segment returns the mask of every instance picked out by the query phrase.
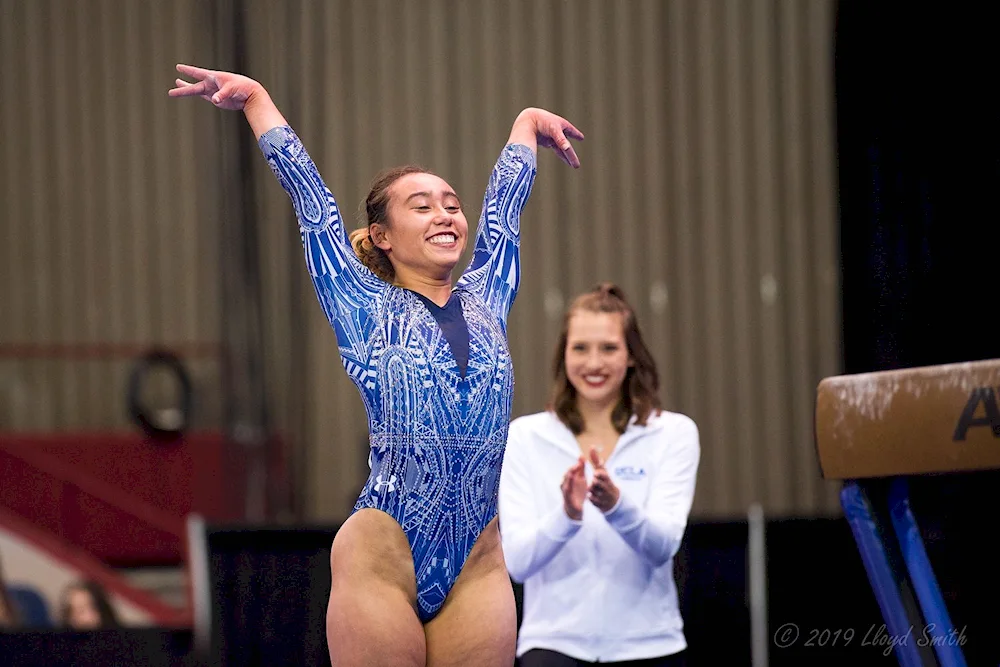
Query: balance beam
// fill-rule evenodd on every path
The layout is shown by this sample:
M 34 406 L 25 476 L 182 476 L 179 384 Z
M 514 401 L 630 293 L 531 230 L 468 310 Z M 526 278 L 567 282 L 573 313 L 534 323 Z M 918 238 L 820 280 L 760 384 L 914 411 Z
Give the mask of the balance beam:
M 932 646 L 900 643 L 893 648 L 902 667 L 967 667 L 961 645 L 951 641 L 955 630 L 925 548 L 916 517 L 911 510 L 906 478 L 913 475 L 1000 469 L 1000 360 L 979 361 L 830 377 L 818 383 L 815 413 L 816 446 L 823 478 L 845 481 L 840 494 L 844 515 L 851 528 L 874 593 L 890 633 L 901 638 L 917 624 L 933 638 Z M 915 598 L 916 608 L 907 601 Z
M 918 474 L 1000 469 L 1000 359 L 837 376 L 824 379 L 818 384 L 815 414 L 815 439 L 822 475 L 825 479 L 838 480 L 906 476 Z

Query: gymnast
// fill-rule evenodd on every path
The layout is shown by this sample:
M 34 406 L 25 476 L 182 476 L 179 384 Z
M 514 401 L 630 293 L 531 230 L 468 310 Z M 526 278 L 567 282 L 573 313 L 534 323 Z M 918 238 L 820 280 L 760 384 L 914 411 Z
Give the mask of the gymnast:
M 200 96 L 222 110 L 242 110 L 274 175 L 291 199 L 299 223 L 306 264 L 322 308 L 336 334 L 343 365 L 362 396 L 369 420 L 371 471 L 353 511 L 338 532 L 331 549 L 332 586 L 327 613 L 327 640 L 333 666 L 511 666 L 515 660 L 516 618 L 513 594 L 503 557 L 496 516 L 499 481 L 510 417 L 513 380 L 505 323 L 519 286 L 519 218 L 535 182 L 537 147 L 548 147 L 574 169 L 581 165 L 569 139 L 582 140 L 584 135 L 565 119 L 542 109 L 526 108 L 517 117 L 487 184 L 471 263 L 453 287 L 452 274 L 466 245 L 468 226 L 459 197 L 443 179 L 416 166 L 389 168 L 375 177 L 365 203 L 367 226 L 348 234 L 336 202 L 298 138 L 260 83 L 237 74 L 178 64 L 178 71 L 193 81 L 176 79 L 170 97 Z

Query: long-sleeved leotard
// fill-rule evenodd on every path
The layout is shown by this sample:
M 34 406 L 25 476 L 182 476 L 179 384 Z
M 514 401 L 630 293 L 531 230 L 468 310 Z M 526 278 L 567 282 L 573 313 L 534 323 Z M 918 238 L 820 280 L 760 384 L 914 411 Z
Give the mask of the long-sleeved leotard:
M 413 291 L 387 284 L 368 270 L 356 257 L 334 198 L 293 130 L 284 125 L 267 131 L 258 142 L 273 172 L 291 198 L 299 223 L 307 266 L 323 310 L 335 331 L 344 367 L 362 395 L 369 419 L 371 472 L 354 509 L 375 508 L 390 514 L 402 527 L 413 553 L 421 620 L 427 622 L 438 612 L 480 533 L 496 515 L 499 480 L 510 416 L 513 384 L 512 365 L 506 337 L 506 320 L 519 285 L 519 219 L 536 175 L 536 156 L 529 147 L 515 143 L 505 146 L 489 178 L 472 261 L 457 283 L 451 299 L 459 299 L 468 331 L 468 360 L 461 369 L 430 307 Z

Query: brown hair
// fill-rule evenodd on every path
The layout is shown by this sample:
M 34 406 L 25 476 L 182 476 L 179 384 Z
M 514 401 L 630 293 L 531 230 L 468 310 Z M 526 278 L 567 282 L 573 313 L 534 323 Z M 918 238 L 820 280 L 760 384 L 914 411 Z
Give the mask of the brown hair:
M 3 575 L 2 567 L 0 567 L 0 628 L 14 628 L 20 626 L 20 620 L 18 610 L 13 604 L 10 598 Z
M 388 211 L 390 200 L 390 188 L 395 181 L 407 175 L 415 173 L 430 173 L 425 169 L 416 165 L 404 165 L 383 170 L 372 181 L 369 193 L 364 203 L 364 226 L 351 232 L 349 238 L 355 253 L 364 265 L 382 280 L 392 284 L 395 280 L 395 270 L 387 254 L 374 244 L 370 232 L 371 224 L 389 225 Z
M 650 414 L 661 410 L 659 396 L 659 378 L 655 362 L 642 337 L 634 311 L 620 287 L 611 283 L 602 283 L 576 298 L 565 313 L 562 329 L 554 356 L 552 392 L 548 408 L 576 435 L 584 431 L 584 423 L 576 403 L 577 392 L 567 377 L 565 359 L 570 318 L 579 310 L 601 313 L 620 313 L 623 317 L 624 335 L 628 351 L 633 363 L 628 369 L 622 385 L 620 398 L 612 413 L 611 421 L 617 431 L 623 434 L 632 415 L 636 416 L 638 425 L 645 425 Z
M 75 591 L 85 592 L 89 595 L 100 620 L 100 628 L 113 628 L 121 626 L 117 616 L 103 587 L 95 581 L 85 580 L 70 584 L 63 590 L 60 611 L 60 621 L 64 627 L 70 627 L 71 607 L 69 600 L 71 593 Z

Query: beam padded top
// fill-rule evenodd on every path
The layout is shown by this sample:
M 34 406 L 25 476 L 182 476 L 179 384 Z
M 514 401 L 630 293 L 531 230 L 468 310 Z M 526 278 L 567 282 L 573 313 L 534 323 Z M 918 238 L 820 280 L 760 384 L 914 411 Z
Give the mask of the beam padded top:
M 1000 468 L 1000 360 L 991 360 L 830 377 L 821 381 L 817 389 L 815 420 L 816 445 L 823 477 L 827 479 L 849 479 L 992 469 Z

